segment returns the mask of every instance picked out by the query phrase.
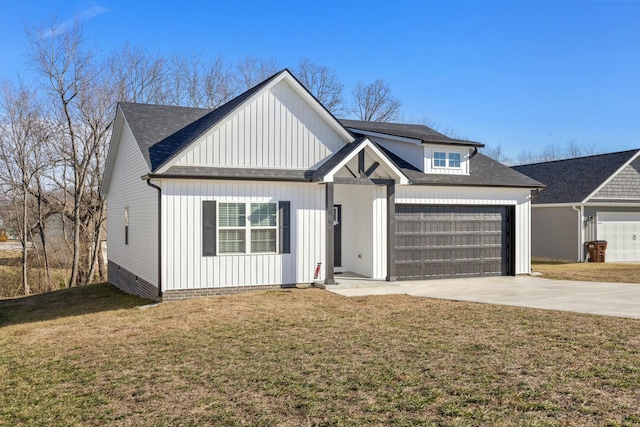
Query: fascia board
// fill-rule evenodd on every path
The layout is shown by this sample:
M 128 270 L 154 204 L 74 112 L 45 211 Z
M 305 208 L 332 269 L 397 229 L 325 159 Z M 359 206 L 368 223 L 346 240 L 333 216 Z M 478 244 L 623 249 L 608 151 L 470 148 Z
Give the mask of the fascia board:
M 633 162 L 640 154 L 640 150 L 638 150 L 635 155 L 634 155 L 617 170 L 612 174 L 599 186 L 580 203 L 587 203 L 589 199 L 593 197 L 596 194 L 605 186 L 616 176 L 623 170 Z

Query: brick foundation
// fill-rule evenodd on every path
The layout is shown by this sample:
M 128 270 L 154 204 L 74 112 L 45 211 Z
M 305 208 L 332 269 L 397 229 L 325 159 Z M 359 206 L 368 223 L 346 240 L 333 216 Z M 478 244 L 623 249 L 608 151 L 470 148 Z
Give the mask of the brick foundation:
M 165 302 L 182 300 L 202 297 L 223 296 L 255 291 L 278 290 L 297 287 L 294 285 L 268 285 L 228 287 L 202 288 L 164 291 L 161 298 L 158 297 L 158 291 L 157 287 L 132 273 L 110 260 L 108 266 L 108 274 L 109 282 L 119 289 L 127 293 L 140 296 L 148 299 Z
M 162 301 L 175 301 L 203 297 L 220 296 L 237 294 L 255 291 L 274 290 L 278 290 L 297 287 L 294 285 L 260 285 L 258 286 L 224 287 L 212 288 L 184 289 L 186 290 L 169 290 L 163 292 Z
M 108 261 L 108 276 L 109 282 L 121 290 L 127 293 L 140 296 L 152 300 L 159 300 L 157 287 L 132 273 L 112 261 Z

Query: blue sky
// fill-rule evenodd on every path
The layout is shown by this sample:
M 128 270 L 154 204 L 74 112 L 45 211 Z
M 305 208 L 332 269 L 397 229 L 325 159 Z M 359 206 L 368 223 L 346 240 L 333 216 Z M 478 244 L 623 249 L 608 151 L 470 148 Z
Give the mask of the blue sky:
M 294 67 L 302 57 L 335 70 L 344 84 L 346 96 L 359 80 L 367 83 L 379 78 L 386 80 L 402 103 L 404 117 L 427 117 L 461 136 L 501 147 L 514 159 L 523 150 L 540 151 L 549 144 L 563 144 L 572 139 L 585 144 L 597 143 L 612 152 L 640 147 L 640 1 L 352 1 L 305 2 L 301 1 L 199 1 L 69 0 L 54 2 L 47 0 L 2 1 L 0 9 L 0 80 L 28 74 L 24 62 L 26 43 L 23 28 L 47 21 L 56 14 L 61 21 L 83 18 L 86 33 L 104 53 L 127 43 L 168 54 L 175 51 L 185 53 L 198 52 L 214 57 L 221 53 L 231 63 L 247 55 L 276 60 L 282 67 Z

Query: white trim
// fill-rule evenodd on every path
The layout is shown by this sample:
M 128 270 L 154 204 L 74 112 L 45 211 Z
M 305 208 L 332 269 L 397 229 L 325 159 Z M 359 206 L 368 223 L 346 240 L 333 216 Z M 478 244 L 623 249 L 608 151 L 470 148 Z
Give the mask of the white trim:
M 383 152 L 376 147 L 368 137 L 364 137 L 366 138 L 346 157 L 332 169 L 324 175 L 322 182 L 326 183 L 334 181 L 334 175 L 360 152 L 363 148 L 369 147 L 397 176 L 400 184 L 409 185 L 409 180 L 388 158 Z
M 405 137 L 382 133 L 363 130 L 359 128 L 355 127 L 348 127 L 348 129 L 352 131 L 362 135 L 376 137 L 385 138 L 402 142 L 411 143 L 411 144 L 420 145 L 422 144 L 422 140 L 413 138 Z
M 589 199 L 593 197 L 596 194 L 614 178 L 618 174 L 624 169 L 632 163 L 640 154 L 640 150 L 638 150 L 635 155 L 634 155 L 617 170 L 612 174 L 599 186 L 580 203 L 587 203 Z
M 560 203 L 538 204 L 532 203 L 532 208 L 549 208 L 568 207 L 572 207 L 578 205 L 583 205 L 586 207 L 595 207 L 599 206 L 618 207 L 635 207 L 640 208 L 640 202 L 633 204 L 621 202 L 622 203 L 612 202 L 586 202 L 584 203 Z

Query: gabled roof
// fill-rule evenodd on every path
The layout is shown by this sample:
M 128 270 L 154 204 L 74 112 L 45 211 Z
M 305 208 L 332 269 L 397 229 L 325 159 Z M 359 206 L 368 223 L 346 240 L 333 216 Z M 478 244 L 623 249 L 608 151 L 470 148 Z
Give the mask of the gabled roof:
M 451 138 L 428 127 L 423 125 L 394 123 L 362 121 L 341 119 L 340 122 L 354 133 L 359 134 L 359 131 L 371 132 L 381 134 L 418 140 L 424 143 L 428 143 L 469 146 L 474 147 L 483 147 L 484 144 L 477 142 Z
M 319 167 L 313 177 L 313 181 L 332 181 L 335 173 L 359 152 L 368 146 L 380 159 L 381 161 L 386 163 L 396 176 L 399 182 L 403 184 L 408 184 L 409 180 L 402 172 L 394 161 L 376 144 L 367 137 L 362 137 L 346 145 L 341 149 L 335 153 L 323 164 Z
M 269 83 L 287 70 L 283 70 L 216 109 L 208 109 L 128 103 L 121 103 L 120 107 L 131 129 L 143 155 L 152 172 L 156 171 L 206 131 L 221 121 L 237 107 Z
M 640 150 L 626 151 L 532 164 L 514 166 L 513 169 L 541 182 L 546 185 L 545 190 L 541 192 L 539 196 L 533 200 L 533 204 L 560 203 L 581 203 L 586 201 L 590 196 L 636 156 L 640 153 Z
M 414 166 L 383 147 L 379 146 L 410 180 L 412 184 L 423 185 L 436 185 L 502 187 L 543 188 L 543 184 L 504 165 L 478 152 L 470 158 L 470 170 L 469 175 L 443 174 L 425 174 Z

